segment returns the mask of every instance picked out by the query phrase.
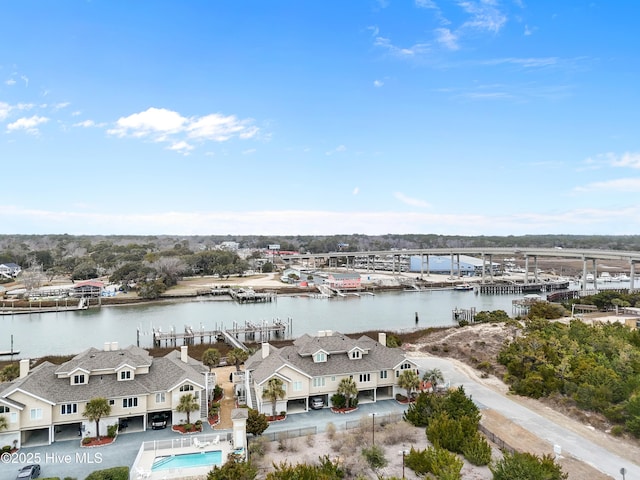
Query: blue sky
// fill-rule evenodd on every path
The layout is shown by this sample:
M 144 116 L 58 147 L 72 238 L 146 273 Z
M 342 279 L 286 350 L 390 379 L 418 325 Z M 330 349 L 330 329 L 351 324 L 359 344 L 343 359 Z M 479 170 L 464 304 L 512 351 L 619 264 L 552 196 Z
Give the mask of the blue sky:
M 636 26 L 640 5 L 633 1 L 523 0 L 194 1 L 106 0 L 50 2 L 26 0 L 1 2 L 0 11 L 0 233 L 139 234 L 350 234 L 421 233 L 476 235 L 567 234 L 640 234 L 640 53 Z

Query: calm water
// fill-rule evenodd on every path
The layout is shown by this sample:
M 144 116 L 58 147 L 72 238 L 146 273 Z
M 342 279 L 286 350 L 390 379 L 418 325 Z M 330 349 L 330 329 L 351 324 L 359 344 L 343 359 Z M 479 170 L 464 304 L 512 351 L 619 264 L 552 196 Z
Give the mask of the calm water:
M 292 333 L 294 337 L 324 329 L 350 333 L 374 329 L 400 331 L 416 328 L 415 316 L 418 312 L 420 328 L 435 326 L 452 326 L 452 309 L 475 307 L 477 311 L 501 309 L 512 315 L 512 300 L 522 295 L 477 295 L 472 292 L 441 290 L 443 291 L 381 293 L 356 297 L 322 299 L 283 296 L 271 303 L 241 305 L 231 301 L 208 300 L 129 306 L 116 306 L 72 312 L 4 316 L 0 317 L 0 350 L 10 350 L 10 334 L 14 335 L 14 350 L 20 350 L 20 358 L 37 357 L 49 354 L 64 354 L 77 353 L 89 347 L 102 348 L 104 342 L 117 341 L 121 347 L 136 343 L 136 331 L 141 330 L 140 345 L 146 347 L 152 344 L 151 329 L 160 327 L 165 333 L 174 328 L 178 332 L 184 331 L 185 324 L 198 329 L 211 330 L 222 327 L 229 330 L 235 324 L 270 322 L 277 317 L 283 320 L 292 317 Z

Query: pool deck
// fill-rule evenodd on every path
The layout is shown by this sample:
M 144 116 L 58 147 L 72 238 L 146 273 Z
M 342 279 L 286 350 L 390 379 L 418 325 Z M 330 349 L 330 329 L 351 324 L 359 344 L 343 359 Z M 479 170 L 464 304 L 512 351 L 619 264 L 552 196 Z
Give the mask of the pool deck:
M 176 441 L 176 447 L 146 449 L 141 452 L 137 462 L 132 468 L 132 478 L 141 479 L 157 480 L 202 478 L 206 478 L 207 474 L 211 471 L 212 465 L 204 466 L 184 467 L 154 471 L 152 471 L 152 466 L 157 457 L 163 457 L 184 454 L 201 453 L 215 451 L 222 451 L 222 465 L 226 462 L 228 456 L 234 449 L 230 442 L 220 439 L 218 443 L 212 440 L 208 434 L 206 440 L 197 447 L 192 440 L 183 445 Z

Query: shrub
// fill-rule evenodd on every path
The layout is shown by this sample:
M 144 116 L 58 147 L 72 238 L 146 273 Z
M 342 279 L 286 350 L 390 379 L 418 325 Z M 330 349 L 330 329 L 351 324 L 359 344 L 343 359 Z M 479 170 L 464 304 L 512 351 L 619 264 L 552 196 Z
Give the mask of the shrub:
M 412 469 L 417 475 L 422 476 L 431 473 L 436 476 L 439 480 L 457 480 L 461 478 L 460 473 L 463 466 L 463 461 L 454 454 L 438 447 L 430 447 L 425 450 L 416 450 L 412 448 L 405 458 L 405 462 L 406 466 Z
M 564 480 L 568 478 L 568 474 L 562 472 L 561 466 L 555 463 L 554 459 L 550 455 L 546 455 L 539 457 L 530 453 L 526 453 L 514 452 L 513 454 L 505 453 L 503 458 L 490 468 L 493 475 L 493 480 Z
M 624 427 L 620 425 L 616 425 L 611 428 L 611 432 L 610 433 L 614 436 L 619 437 L 623 435 L 624 431 Z
M 331 440 L 335 437 L 336 433 L 337 430 L 335 425 L 331 422 L 328 422 L 326 426 L 326 433 L 329 439 Z
M 218 399 L 222 398 L 224 392 L 222 388 L 218 385 L 217 384 L 214 388 L 213 397 L 214 399 Z
M 95 471 L 88 476 L 87 476 L 85 480 L 129 480 L 129 468 L 125 466 L 120 467 L 115 467 L 107 469 Z
M 108 425 L 107 430 L 107 436 L 111 438 L 113 438 L 116 436 L 118 429 L 118 428 L 117 424 L 111 424 L 113 425 Z
M 338 409 L 345 408 L 346 404 L 346 398 L 343 394 L 337 393 L 331 396 L 331 403 L 333 407 Z
M 384 457 L 384 451 L 379 445 L 373 445 L 369 448 L 363 448 L 362 453 L 370 467 L 375 470 L 376 469 L 384 467 L 388 464 L 388 460 Z
M 92 442 L 91 438 L 87 437 L 86 437 L 82 439 L 82 443 L 83 445 L 87 445 Z
M 267 438 L 263 437 L 258 437 L 249 442 L 248 448 L 250 457 L 254 459 L 263 457 L 268 450 L 269 443 Z
M 184 429 L 186 432 L 190 432 L 193 428 L 193 424 L 189 423 L 185 423 L 184 425 Z
M 473 436 L 468 438 L 463 442 L 462 451 L 464 456 L 471 464 L 479 466 L 489 465 L 491 458 L 491 447 L 484 437 L 479 434 Z
M 3 453 L 7 453 L 11 451 L 12 449 L 13 448 L 9 445 L 6 445 L 2 447 L 1 452 Z

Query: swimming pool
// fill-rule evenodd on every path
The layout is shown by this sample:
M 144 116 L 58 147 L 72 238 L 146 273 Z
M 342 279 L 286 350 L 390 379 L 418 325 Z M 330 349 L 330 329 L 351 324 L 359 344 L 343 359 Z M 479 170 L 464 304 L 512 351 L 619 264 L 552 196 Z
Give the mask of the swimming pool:
M 213 451 L 201 452 L 175 455 L 164 457 L 156 457 L 151 469 L 153 471 L 159 471 L 163 470 L 188 467 L 211 466 L 216 465 L 220 466 L 222 463 L 222 452 L 219 450 Z

